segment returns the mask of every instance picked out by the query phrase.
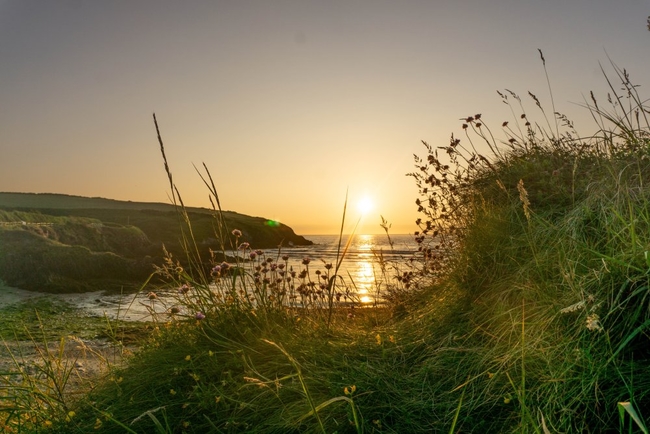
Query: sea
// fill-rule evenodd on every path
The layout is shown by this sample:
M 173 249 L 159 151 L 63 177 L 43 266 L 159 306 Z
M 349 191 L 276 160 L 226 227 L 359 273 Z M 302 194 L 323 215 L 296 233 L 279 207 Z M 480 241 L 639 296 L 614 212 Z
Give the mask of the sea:
M 284 252 L 292 258 L 300 259 L 306 257 L 310 259 L 310 271 L 320 270 L 324 271 L 324 264 L 335 264 L 345 250 L 338 273 L 349 287 L 355 300 L 365 305 L 372 304 L 380 301 L 382 288 L 386 284 L 385 280 L 393 276 L 395 271 L 407 268 L 409 259 L 413 257 L 418 248 L 413 236 L 404 234 L 398 235 L 374 234 L 357 234 L 350 236 L 345 234 L 342 238 L 337 235 L 306 235 L 305 238 L 313 242 L 311 246 L 292 247 Z M 277 249 L 264 250 L 266 257 L 277 253 Z
M 343 256 L 338 272 L 349 291 L 350 299 L 363 306 L 371 306 L 381 303 L 386 284 L 399 272 L 409 269 L 409 261 L 416 253 L 418 247 L 412 235 L 367 235 L 357 234 L 350 236 L 344 235 L 341 240 L 338 235 L 304 235 L 315 244 L 308 246 L 296 246 L 263 250 L 264 256 L 276 260 L 285 255 L 289 256 L 289 265 L 296 270 L 303 269 L 303 259 L 309 258 L 309 271 L 314 274 L 318 269 L 325 273 L 325 264 L 336 266 L 337 260 Z M 84 310 L 89 314 L 108 318 L 130 321 L 149 321 L 153 319 L 165 320 L 167 313 L 177 300 L 177 291 L 168 291 L 156 290 L 157 297 L 154 301 L 148 298 L 150 288 L 135 294 L 120 294 L 97 292 L 77 294 L 42 295 L 58 298 Z M 4 297 L 29 298 L 41 295 L 13 288 L 3 288 Z M 233 256 L 242 252 L 230 252 Z

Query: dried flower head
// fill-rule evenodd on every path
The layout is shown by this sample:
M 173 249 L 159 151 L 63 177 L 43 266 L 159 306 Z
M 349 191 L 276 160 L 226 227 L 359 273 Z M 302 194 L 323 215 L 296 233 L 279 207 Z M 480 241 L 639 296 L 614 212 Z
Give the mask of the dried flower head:
M 587 317 L 586 324 L 587 329 L 591 331 L 595 331 L 599 332 L 603 330 L 603 328 L 600 322 L 599 314 L 593 313 Z

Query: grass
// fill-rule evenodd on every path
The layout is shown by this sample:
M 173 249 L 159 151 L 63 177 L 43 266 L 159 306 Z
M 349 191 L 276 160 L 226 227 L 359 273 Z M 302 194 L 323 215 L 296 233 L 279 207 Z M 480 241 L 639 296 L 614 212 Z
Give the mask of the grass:
M 543 117 L 538 124 L 524 108 L 526 104 L 515 92 L 501 92 L 502 100 L 512 105 L 514 119 L 492 129 L 481 114 L 467 117 L 461 127 L 466 136 L 440 148 L 425 144 L 425 157 L 417 157 L 413 177 L 419 190 L 420 230 L 414 237 L 420 248 L 415 269 L 384 281 L 390 302 L 376 309 L 351 309 L 343 302 L 346 284 L 337 276 L 334 264 L 316 274 L 311 262 L 279 255 L 268 259 L 251 248 L 241 233 L 223 221 L 218 197 L 208 172 L 203 176 L 212 195 L 217 233 L 232 233 L 236 244 L 221 248 L 240 248 L 241 256 L 230 263 L 215 262 L 207 273 L 199 267 L 183 267 L 171 257 L 159 271 L 178 292 L 178 316 L 159 325 L 128 365 L 99 383 L 83 400 L 68 404 L 76 417 L 47 426 L 48 432 L 267 433 L 362 433 L 497 432 L 501 433 L 646 432 L 650 408 L 650 279 L 650 126 L 646 119 L 648 111 L 626 72 L 613 66 L 613 76 L 622 83 L 623 93 L 607 79 L 611 109 L 607 112 L 594 96 L 587 106 L 599 129 L 589 137 L 579 135 L 563 114 L 546 115 L 537 97 L 529 93 L 529 101 Z M 189 259 L 201 257 L 192 235 L 191 222 L 170 174 L 170 189 L 186 227 L 183 237 Z

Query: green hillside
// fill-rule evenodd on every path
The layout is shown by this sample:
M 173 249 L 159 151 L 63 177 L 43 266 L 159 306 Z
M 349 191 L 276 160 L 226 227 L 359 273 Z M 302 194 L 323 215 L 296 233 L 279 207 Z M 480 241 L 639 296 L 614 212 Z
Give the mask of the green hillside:
M 0 192 L 0 209 L 37 212 L 53 216 L 73 216 L 94 218 L 103 222 L 137 226 L 156 244 L 164 243 L 167 247 L 172 249 L 179 244 L 180 235 L 179 224 L 179 216 L 174 206 L 169 204 L 122 201 L 100 198 L 92 198 L 59 194 L 43 194 Z M 289 227 L 283 224 L 270 221 L 264 218 L 249 216 L 230 211 L 224 211 L 223 215 L 228 228 L 242 230 L 243 239 L 256 248 L 269 248 L 276 247 L 280 244 L 309 245 L 310 241 L 298 235 Z M 214 213 L 211 209 L 190 207 L 186 209 L 190 218 L 195 238 L 211 248 L 219 248 L 221 243 L 214 243 Z
M 281 245 L 306 245 L 312 243 L 296 234 L 288 226 L 232 212 L 224 212 L 223 240 L 218 238 L 217 219 L 212 211 L 200 208 L 187 209 L 190 227 L 172 205 L 121 201 L 54 194 L 0 193 L 0 279 L 9 285 L 31 290 L 55 292 L 72 292 L 101 289 L 138 288 L 156 266 L 164 262 L 164 249 L 185 265 L 189 259 L 184 241 L 191 232 L 197 243 L 197 250 L 204 269 L 209 267 L 210 251 L 222 252 L 224 247 L 229 250 L 236 242 L 230 231 L 238 228 L 242 233 L 240 241 L 246 241 L 256 248 L 272 248 Z M 217 253 L 215 259 L 224 260 L 223 254 Z

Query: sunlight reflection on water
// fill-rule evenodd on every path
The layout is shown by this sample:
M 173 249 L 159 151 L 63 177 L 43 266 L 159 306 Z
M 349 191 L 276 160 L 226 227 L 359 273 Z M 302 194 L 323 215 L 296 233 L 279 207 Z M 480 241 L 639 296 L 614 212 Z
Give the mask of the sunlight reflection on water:
M 392 277 L 391 273 L 397 268 L 404 269 L 408 260 L 416 250 L 417 246 L 411 235 L 391 235 L 393 245 L 392 249 L 388 239 L 385 235 L 354 235 L 340 269 L 339 273 L 350 287 L 352 294 L 363 304 L 372 304 L 381 298 L 381 291 L 384 287 L 387 279 Z M 314 259 L 319 259 L 321 263 L 335 263 L 337 255 L 339 241 L 337 235 L 308 235 L 304 237 L 316 243 L 312 246 L 291 249 L 289 252 L 299 253 Z M 387 265 L 387 275 L 383 275 L 379 262 L 380 255 Z M 340 250 L 343 250 L 348 238 L 344 237 Z

